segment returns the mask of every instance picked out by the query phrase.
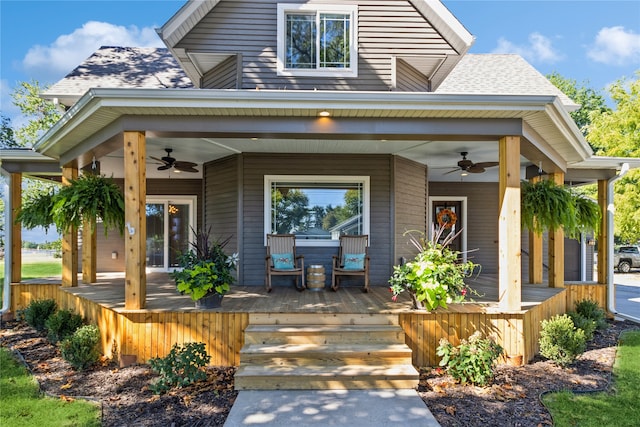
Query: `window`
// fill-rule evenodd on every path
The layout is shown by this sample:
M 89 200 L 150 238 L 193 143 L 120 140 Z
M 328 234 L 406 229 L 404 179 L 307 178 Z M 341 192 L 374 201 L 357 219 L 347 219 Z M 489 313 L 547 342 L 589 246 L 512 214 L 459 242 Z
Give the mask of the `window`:
M 351 235 L 369 234 L 369 177 L 355 176 L 328 176 L 324 177 L 306 176 L 265 176 L 264 196 L 265 200 L 265 233 L 286 234 L 296 234 L 296 244 L 302 246 L 337 246 L 340 235 L 346 234 Z
M 357 6 L 333 5 L 310 5 L 278 4 L 278 74 L 288 76 L 308 76 L 353 77 L 357 76 L 357 44 L 355 39 L 356 17 Z

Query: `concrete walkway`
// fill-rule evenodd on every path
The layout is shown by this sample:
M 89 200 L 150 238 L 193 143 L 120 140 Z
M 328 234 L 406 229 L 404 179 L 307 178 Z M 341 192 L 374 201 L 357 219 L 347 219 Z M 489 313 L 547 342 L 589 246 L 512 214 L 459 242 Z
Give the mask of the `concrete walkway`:
M 405 426 L 420 427 L 439 427 L 439 424 L 415 390 L 294 390 L 240 391 L 225 423 L 225 427 L 254 426 L 338 426 L 361 427 Z

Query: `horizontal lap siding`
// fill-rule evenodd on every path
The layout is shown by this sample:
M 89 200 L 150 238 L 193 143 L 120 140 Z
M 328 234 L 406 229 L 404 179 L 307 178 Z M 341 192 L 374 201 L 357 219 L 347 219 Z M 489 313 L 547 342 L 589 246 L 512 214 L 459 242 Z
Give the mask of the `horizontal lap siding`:
M 346 155 L 313 155 L 276 154 L 270 155 L 244 154 L 243 159 L 244 181 L 243 212 L 243 257 L 241 261 L 244 285 L 262 285 L 264 281 L 265 257 L 264 234 L 264 175 L 333 175 L 370 176 L 371 204 L 370 226 L 371 230 L 369 253 L 371 257 L 370 279 L 373 285 L 386 284 L 389 277 L 392 261 L 392 246 L 390 206 L 390 168 L 391 156 L 383 155 L 364 156 Z M 333 255 L 337 253 L 337 247 L 321 248 L 298 247 L 298 254 L 305 255 L 305 264 L 318 263 L 328 267 Z
M 192 50 L 226 53 L 240 53 L 242 57 L 242 89 L 253 89 L 258 87 L 266 89 L 311 90 L 391 90 L 391 59 L 393 55 L 411 55 L 456 54 L 451 48 L 407 0 L 371 1 L 344 1 L 339 4 L 358 4 L 358 42 L 359 67 L 358 78 L 280 77 L 276 75 L 277 41 L 277 1 L 267 0 L 255 1 L 222 1 L 181 40 L 177 47 Z M 220 83 L 207 76 L 204 88 L 221 88 Z
M 401 256 L 410 259 L 415 255 L 415 248 L 409 244 L 408 237 L 405 232 L 412 230 L 426 231 L 426 222 L 427 218 L 426 203 L 427 190 L 426 186 L 427 180 L 427 171 L 424 165 L 397 156 L 395 160 L 394 183 L 394 190 L 393 194 L 394 200 L 395 232 L 395 248 L 394 263 L 398 264 Z
M 493 274 L 497 273 L 498 247 L 497 241 L 498 237 L 498 183 L 454 183 L 432 182 L 429 186 L 429 196 L 467 196 L 467 249 L 476 251 L 469 254 L 473 261 L 481 265 L 483 272 Z
M 429 81 L 424 74 L 421 73 L 401 59 L 396 59 L 396 80 L 395 89 L 399 91 L 423 91 L 425 92 L 429 90 Z
M 238 73 L 237 66 L 237 59 L 236 55 L 232 55 L 204 76 L 202 78 L 202 87 L 208 88 L 227 89 L 238 89 L 238 84 L 237 77 Z

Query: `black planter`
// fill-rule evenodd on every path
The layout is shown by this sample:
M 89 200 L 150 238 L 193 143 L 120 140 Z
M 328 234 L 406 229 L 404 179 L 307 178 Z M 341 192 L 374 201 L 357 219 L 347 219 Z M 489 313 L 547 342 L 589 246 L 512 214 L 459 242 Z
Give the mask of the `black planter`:
M 207 309 L 220 308 L 222 300 L 224 295 L 216 293 L 211 293 L 200 299 L 195 301 L 195 307 L 198 309 Z

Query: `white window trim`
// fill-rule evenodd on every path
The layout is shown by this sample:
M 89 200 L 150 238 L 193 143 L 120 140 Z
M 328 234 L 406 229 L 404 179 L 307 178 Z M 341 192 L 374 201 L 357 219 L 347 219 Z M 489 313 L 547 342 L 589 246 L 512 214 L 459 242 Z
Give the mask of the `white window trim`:
M 157 196 L 146 196 L 145 204 L 169 204 L 173 203 L 180 204 L 190 204 L 190 218 L 189 216 L 190 225 L 194 230 L 198 230 L 196 211 L 197 213 L 197 196 L 185 195 L 179 195 Z M 169 225 L 168 221 L 164 221 L 164 246 L 163 250 L 165 255 L 165 263 L 163 267 L 146 267 L 146 272 L 165 272 L 174 270 L 176 267 L 169 267 L 168 264 L 169 261 L 167 256 L 169 247 L 168 248 L 169 242 L 166 238 L 169 233 Z M 188 239 L 191 244 L 194 238 L 193 234 L 190 231 Z
M 467 262 L 467 197 L 461 196 L 430 196 L 428 199 L 429 204 L 428 217 L 428 230 L 429 238 L 432 239 L 432 229 L 431 225 L 434 221 L 433 214 L 433 208 L 434 202 L 450 201 L 461 202 L 462 217 L 461 232 L 461 254 L 464 262 Z
M 357 14 L 358 9 L 357 5 L 314 4 L 301 4 L 277 3 L 277 75 L 282 76 L 343 77 L 358 77 L 358 53 L 357 48 L 358 44 L 357 40 L 358 28 Z M 285 16 L 286 12 L 304 11 L 306 10 L 318 13 L 347 12 L 351 14 L 350 39 L 350 67 L 342 69 L 331 68 L 319 69 L 297 69 L 285 68 L 286 42 L 286 31 Z
M 324 176 L 302 175 L 264 175 L 264 244 L 266 247 L 266 234 L 271 233 L 271 212 L 272 206 L 271 189 L 272 183 L 282 181 L 300 183 L 334 183 L 357 182 L 362 183 L 363 187 L 363 234 L 369 235 L 369 245 L 371 245 L 370 226 L 370 176 Z M 296 239 L 296 246 L 325 247 L 335 247 L 339 246 L 339 240 L 300 240 Z

